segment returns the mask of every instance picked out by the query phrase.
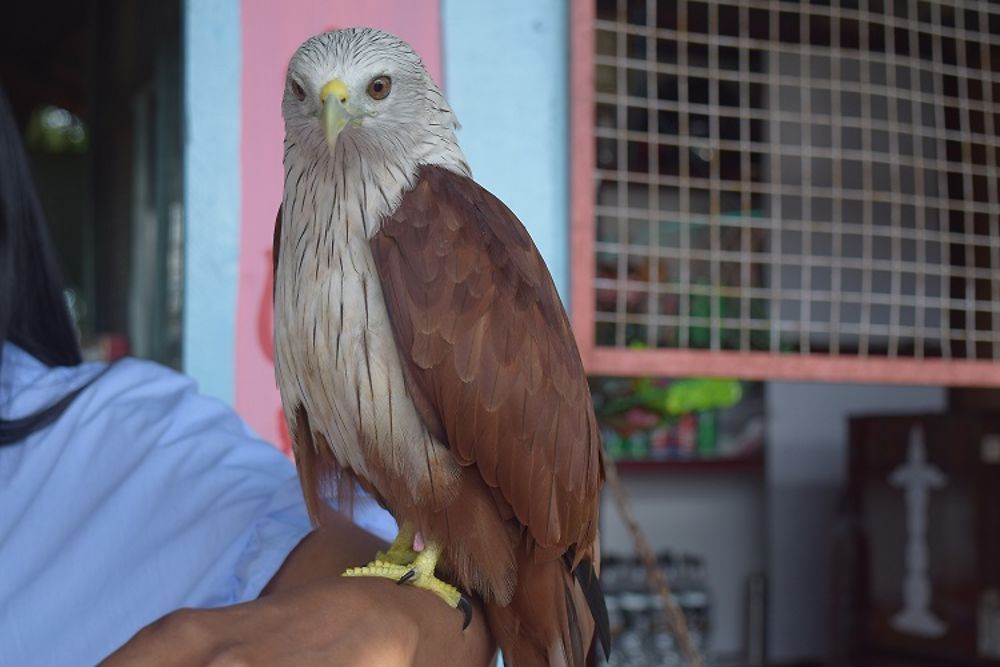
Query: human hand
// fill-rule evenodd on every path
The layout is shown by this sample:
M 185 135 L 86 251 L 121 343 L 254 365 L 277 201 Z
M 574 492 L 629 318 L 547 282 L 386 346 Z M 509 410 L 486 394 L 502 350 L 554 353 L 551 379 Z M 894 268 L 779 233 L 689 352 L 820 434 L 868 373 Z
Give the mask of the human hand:
M 339 576 L 347 567 L 364 563 L 386 545 L 336 512 L 324 508 L 323 523 L 291 552 L 258 599 L 234 606 L 205 610 L 183 609 L 170 614 L 147 627 L 105 661 L 106 667 L 205 665 L 320 665 L 338 667 L 405 665 L 486 665 L 495 651 L 480 605 L 476 605 L 471 625 L 462 632 L 463 615 L 429 592 L 377 578 L 347 578 Z
M 183 609 L 170 614 L 140 631 L 136 636 L 102 663 L 106 667 L 147 666 L 151 667 L 194 666 L 319 665 L 341 667 L 460 664 L 465 665 L 487 665 L 494 650 L 479 607 L 469 628 L 462 632 L 463 615 L 430 593 L 381 579 L 329 577 L 233 606 L 206 610 Z

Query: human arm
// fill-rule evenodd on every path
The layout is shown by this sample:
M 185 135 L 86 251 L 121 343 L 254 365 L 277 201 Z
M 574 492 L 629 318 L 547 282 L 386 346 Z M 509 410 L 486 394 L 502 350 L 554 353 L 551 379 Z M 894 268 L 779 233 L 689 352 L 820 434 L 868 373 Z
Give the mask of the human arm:
M 427 592 L 381 579 L 340 577 L 346 567 L 366 562 L 383 543 L 332 510 L 318 527 L 291 552 L 258 599 L 238 605 L 204 610 L 180 609 L 149 625 L 104 662 L 108 667 L 228 664 L 247 665 L 395 665 L 488 664 L 495 648 L 478 605 L 471 625 L 463 632 L 461 613 L 442 604 L 429 604 Z

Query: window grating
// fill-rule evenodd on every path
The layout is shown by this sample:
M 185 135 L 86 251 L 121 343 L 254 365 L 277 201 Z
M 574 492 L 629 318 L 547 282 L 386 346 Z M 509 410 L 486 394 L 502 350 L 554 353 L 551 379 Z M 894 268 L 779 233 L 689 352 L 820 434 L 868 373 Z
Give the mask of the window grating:
M 595 27 L 595 134 L 596 148 L 595 330 L 596 345 L 860 355 L 899 358 L 1000 359 L 1000 74 L 1000 6 L 985 2 L 847 1 L 827 3 L 598 0 Z

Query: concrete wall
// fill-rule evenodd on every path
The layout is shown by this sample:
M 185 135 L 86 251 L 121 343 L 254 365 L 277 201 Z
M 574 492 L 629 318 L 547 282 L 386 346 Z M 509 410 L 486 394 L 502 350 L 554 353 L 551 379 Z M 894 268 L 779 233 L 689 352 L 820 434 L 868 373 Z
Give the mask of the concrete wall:
M 663 474 L 623 474 L 622 479 L 630 496 L 637 519 L 655 550 L 668 549 L 675 553 L 688 552 L 704 556 L 711 589 L 712 621 L 708 646 L 713 654 L 732 655 L 741 653 L 745 645 L 743 632 L 746 582 L 750 574 L 765 571 L 764 480 L 760 472 L 730 472 Z M 632 555 L 632 539 L 621 520 L 610 497 L 605 497 L 602 507 L 602 545 L 605 554 Z
M 241 201 L 240 146 L 241 111 L 240 102 L 241 40 L 239 0 L 186 0 L 183 14 L 184 110 L 184 155 L 185 251 L 184 264 L 183 369 L 198 380 L 202 391 L 231 403 L 233 399 L 235 321 L 238 287 Z
M 568 10 L 566 0 L 519 0 L 512 2 L 442 0 L 442 17 L 444 28 L 445 79 L 448 97 L 462 124 L 458 137 L 478 182 L 502 199 L 525 224 L 549 267 L 563 301 L 567 303 L 569 286 L 568 237 L 568 195 L 569 77 Z

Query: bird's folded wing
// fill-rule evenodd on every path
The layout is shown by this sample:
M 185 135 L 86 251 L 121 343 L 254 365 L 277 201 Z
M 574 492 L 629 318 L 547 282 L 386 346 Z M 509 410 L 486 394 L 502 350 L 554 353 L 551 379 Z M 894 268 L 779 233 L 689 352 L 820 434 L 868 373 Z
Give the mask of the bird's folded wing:
M 461 465 L 476 465 L 484 480 L 502 494 L 543 552 L 559 551 L 575 544 L 588 553 L 594 540 L 599 489 L 603 476 L 599 435 L 584 372 L 570 326 L 544 262 L 519 220 L 499 200 L 470 179 L 438 167 L 423 166 L 395 212 L 370 243 L 411 393 L 429 429 L 447 446 Z

